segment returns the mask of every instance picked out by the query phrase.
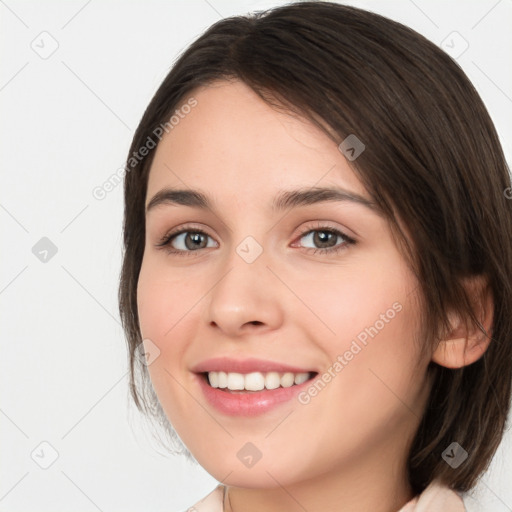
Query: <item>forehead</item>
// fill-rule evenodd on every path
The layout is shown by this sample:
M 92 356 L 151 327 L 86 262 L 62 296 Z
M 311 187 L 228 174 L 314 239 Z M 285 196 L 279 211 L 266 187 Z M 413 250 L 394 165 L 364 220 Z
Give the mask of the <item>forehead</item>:
M 278 189 L 317 186 L 338 185 L 363 195 L 365 190 L 336 144 L 324 132 L 308 121 L 277 110 L 265 102 L 242 81 L 218 81 L 194 90 L 183 100 L 182 105 L 193 98 L 196 105 L 179 116 L 179 120 L 159 142 L 149 175 L 148 186 L 148 197 L 163 187 L 198 188 L 221 195 L 223 191 L 235 190 L 244 194 L 245 198 Z

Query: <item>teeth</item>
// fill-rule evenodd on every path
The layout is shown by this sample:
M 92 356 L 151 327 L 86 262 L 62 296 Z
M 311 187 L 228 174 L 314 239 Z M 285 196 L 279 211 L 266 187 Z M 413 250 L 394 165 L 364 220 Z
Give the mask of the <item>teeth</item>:
M 281 378 L 281 386 L 284 387 L 291 387 L 293 384 L 294 386 L 294 379 L 295 377 L 293 373 L 285 373 Z
M 215 388 L 228 389 L 234 391 L 240 390 L 255 391 L 259 391 L 265 389 L 275 389 L 279 387 L 290 387 L 294 385 L 301 384 L 308 380 L 311 374 L 307 372 L 294 374 L 295 373 L 288 372 L 281 374 L 277 372 L 267 372 L 269 373 L 254 372 L 246 374 L 231 372 L 213 372 L 208 372 L 208 379 L 211 386 Z
M 240 374 L 235 375 L 240 375 L 242 382 L 242 387 L 239 389 L 244 389 L 252 391 L 258 391 L 264 389 L 265 385 L 265 378 L 262 373 L 257 372 L 253 372 L 244 376 Z
M 309 376 L 309 373 L 302 373 L 295 375 L 294 382 L 294 384 L 301 384 L 308 380 Z
M 279 373 L 275 372 L 270 372 L 265 375 L 265 388 L 268 389 L 273 389 L 277 388 L 281 385 L 281 381 Z
M 227 378 L 227 385 L 228 389 L 233 390 L 243 390 L 244 388 L 244 380 L 245 380 L 243 375 L 238 373 L 228 373 Z
M 224 372 L 218 372 L 218 386 L 221 388 L 226 388 L 227 386 L 228 381 L 227 378 L 227 374 Z

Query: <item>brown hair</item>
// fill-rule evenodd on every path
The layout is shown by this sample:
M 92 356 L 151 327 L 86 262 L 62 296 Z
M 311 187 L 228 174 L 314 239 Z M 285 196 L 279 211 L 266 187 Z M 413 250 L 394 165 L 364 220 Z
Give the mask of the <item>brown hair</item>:
M 512 203 L 504 193 L 511 185 L 509 172 L 494 125 L 479 95 L 457 63 L 427 39 L 402 24 L 360 9 L 328 2 L 299 2 L 248 15 L 228 18 L 215 23 L 181 55 L 150 102 L 135 133 L 128 157 L 132 169 L 125 175 L 124 254 L 119 291 L 120 312 L 128 343 L 130 370 L 130 391 L 138 409 L 159 419 L 161 426 L 168 427 L 148 378 L 147 368 L 135 354 L 142 340 L 138 320 L 136 291 L 145 243 L 145 200 L 149 170 L 155 150 L 133 163 L 131 159 L 194 89 L 218 79 L 237 79 L 248 85 L 267 103 L 307 119 L 319 126 L 337 145 L 352 133 L 365 143 L 366 149 L 351 165 L 375 202 L 382 208 L 420 284 L 424 351 L 434 346 L 448 325 L 447 311 L 453 310 L 483 329 L 474 311 L 473 298 L 463 285 L 465 277 L 486 276 L 494 303 L 491 345 L 477 362 L 459 369 L 448 369 L 431 362 L 427 371 L 432 374 L 433 388 L 408 458 L 410 484 L 418 494 L 435 478 L 461 492 L 469 490 L 486 470 L 502 438 L 510 405 L 512 373 Z M 441 458 L 442 452 L 455 440 L 469 453 L 469 458 L 455 470 Z M 401 230 L 397 218 L 406 227 L 410 241 Z

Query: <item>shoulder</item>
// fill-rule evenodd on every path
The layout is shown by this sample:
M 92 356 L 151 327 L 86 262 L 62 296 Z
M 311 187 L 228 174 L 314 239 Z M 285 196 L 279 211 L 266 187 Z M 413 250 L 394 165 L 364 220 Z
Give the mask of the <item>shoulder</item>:
M 467 512 L 463 500 L 459 494 L 434 480 L 423 492 L 405 505 L 397 512 Z
M 223 501 L 225 486 L 220 484 L 207 495 L 195 504 L 182 512 L 223 512 Z

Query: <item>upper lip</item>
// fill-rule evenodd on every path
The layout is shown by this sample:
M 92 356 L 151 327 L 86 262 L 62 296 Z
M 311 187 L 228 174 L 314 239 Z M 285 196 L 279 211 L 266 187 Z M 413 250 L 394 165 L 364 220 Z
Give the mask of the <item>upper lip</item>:
M 271 371 L 284 373 L 288 372 L 295 373 L 305 373 L 312 372 L 315 370 L 301 368 L 282 363 L 266 360 L 254 358 L 240 359 L 234 359 L 226 357 L 219 357 L 204 360 L 190 369 L 196 373 L 201 373 L 213 371 L 223 371 L 227 373 L 234 372 L 244 374 L 254 372 L 271 372 Z

